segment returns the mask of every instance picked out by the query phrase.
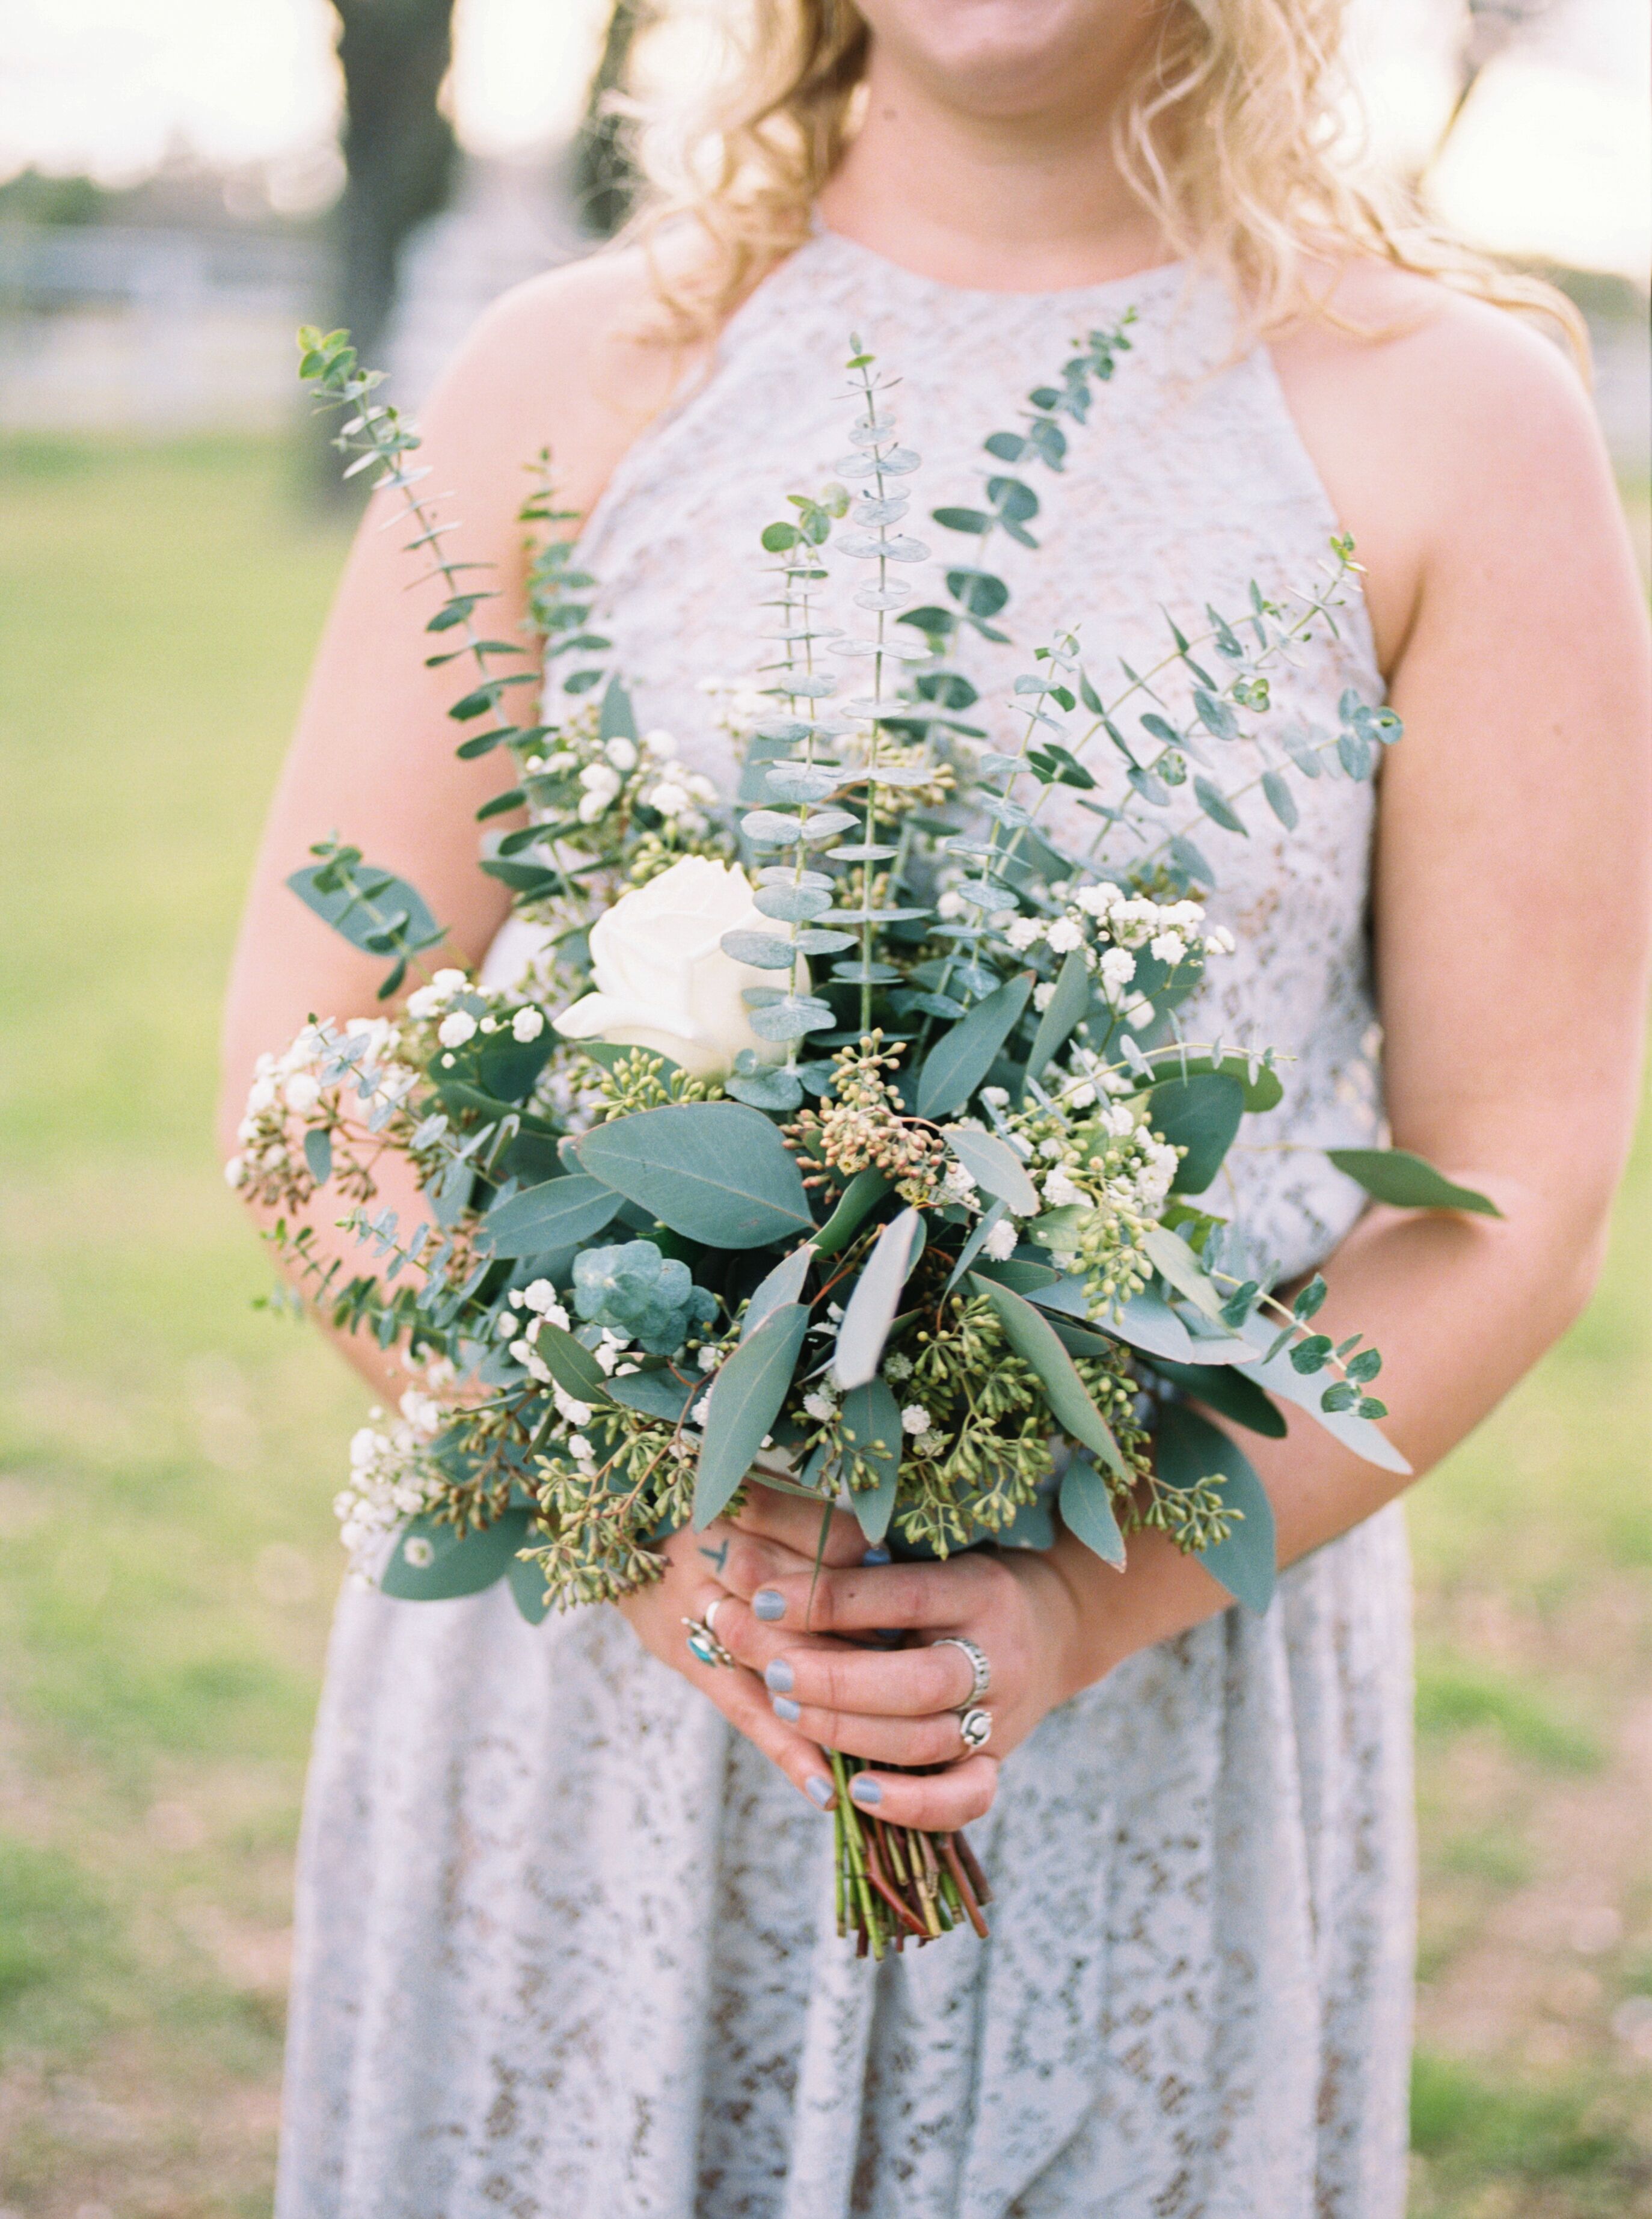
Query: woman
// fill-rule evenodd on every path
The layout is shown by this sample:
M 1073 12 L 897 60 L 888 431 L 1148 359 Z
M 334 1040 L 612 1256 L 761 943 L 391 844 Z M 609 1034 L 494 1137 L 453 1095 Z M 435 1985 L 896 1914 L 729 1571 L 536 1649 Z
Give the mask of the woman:
M 1136 345 L 1046 503 L 1045 546 L 1014 575 L 1022 642 L 1078 613 L 1092 656 L 1132 656 L 1171 612 L 1306 579 L 1338 527 L 1358 543 L 1364 598 L 1286 684 L 1292 713 L 1326 716 L 1345 684 L 1386 691 L 1407 726 L 1379 788 L 1322 780 L 1294 842 L 1256 836 L 1221 849 L 1214 912 L 1239 935 L 1231 991 L 1295 1063 L 1285 1140 L 1394 1139 L 1497 1197 L 1501 1219 L 1389 1214 L 1277 1145 L 1249 1157 L 1237 1204 L 1295 1273 L 1326 1264 L 1330 1306 L 1383 1347 L 1395 1438 L 1420 1473 L 1463 1437 L 1577 1314 L 1591 1286 L 1634 1109 L 1649 902 L 1643 624 L 1620 519 L 1581 382 L 1558 349 L 1500 309 L 1518 289 L 1387 223 L 1324 152 L 1339 7 L 1322 0 L 761 0 L 754 59 L 732 67 L 700 221 L 525 286 L 490 312 L 428 413 L 428 453 L 474 556 L 498 563 L 497 634 L 520 618 L 519 464 L 550 444 L 643 715 L 724 780 L 731 766 L 695 681 L 753 664 L 755 532 L 786 490 L 818 484 L 843 442 L 839 364 L 854 329 L 899 374 L 928 505 L 970 497 L 980 443 L 1084 329 L 1137 308 Z M 1121 1578 L 1073 1543 L 919 1566 L 862 1565 L 853 1530 L 835 1530 L 807 1621 L 810 1532 L 780 1497 L 667 1547 L 665 1578 L 629 1602 L 528 1629 L 502 1591 L 437 1606 L 348 1594 L 337 1630 L 303 1837 L 281 2219 L 466 2219 L 471 2214 L 788 2219 L 1396 2218 L 1402 2206 L 1412 1901 L 1407 1561 L 1394 1481 L 1297 1426 L 1258 1452 L 1289 1569 L 1270 1613 L 1245 1620 L 1198 1565 L 1142 1536 Z M 374 974 L 280 889 L 310 839 L 334 826 L 420 885 L 469 963 L 488 950 L 504 905 L 475 867 L 472 814 L 499 781 L 457 761 L 394 534 L 367 530 L 342 586 L 253 892 L 231 1007 L 229 1122 L 253 1056 L 315 1010 L 367 1006 Z M 969 1824 L 998 1885 L 994 1937 L 864 1967 L 830 1934 L 823 1743 L 875 1759 L 865 1791 L 892 1820 Z M 991 1750 L 962 1756 L 956 1724 L 971 1667 L 953 1634 L 991 1660 Z M 697 1663 L 680 1629 L 712 1604 L 736 1670 Z M 350 1349 L 388 1395 L 407 1383 L 390 1359 Z M 910 1630 L 904 1652 L 857 1645 L 874 1627 Z

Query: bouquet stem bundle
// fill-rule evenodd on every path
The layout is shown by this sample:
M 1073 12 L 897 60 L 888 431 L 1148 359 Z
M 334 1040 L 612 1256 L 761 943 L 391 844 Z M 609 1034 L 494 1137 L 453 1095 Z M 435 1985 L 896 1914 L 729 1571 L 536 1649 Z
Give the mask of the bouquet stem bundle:
M 857 1954 L 879 1960 L 891 1949 L 899 1951 L 910 1937 L 920 1945 L 967 1923 L 983 1940 L 990 1933 L 983 1906 L 991 1900 L 991 1890 L 964 1832 L 937 1833 L 887 1824 L 854 1805 L 849 1785 L 856 1773 L 866 1768 L 859 1759 L 828 1751 L 835 1784 L 836 1927 L 840 1937 L 854 1936 Z

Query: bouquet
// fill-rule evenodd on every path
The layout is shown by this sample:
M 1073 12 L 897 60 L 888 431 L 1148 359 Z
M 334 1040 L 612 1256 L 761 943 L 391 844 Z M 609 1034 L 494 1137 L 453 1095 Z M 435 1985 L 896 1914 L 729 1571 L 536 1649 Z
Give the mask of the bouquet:
M 1071 630 L 1034 648 L 1006 702 L 984 704 L 967 669 L 971 640 L 1009 641 L 1009 587 L 989 565 L 995 536 L 1034 546 L 1033 466 L 1055 475 L 1130 346 L 1129 320 L 1088 336 L 986 449 L 993 464 L 978 505 L 932 512 L 968 550 L 944 565 L 945 599 L 922 604 L 909 578 L 931 550 L 906 530 L 919 457 L 893 419 L 894 383 L 854 340 L 839 477 L 762 531 L 761 668 L 744 688 L 707 687 L 744 752 L 734 801 L 682 767 L 672 735 L 638 729 L 542 456 L 530 502 L 531 645 L 486 637 L 487 593 L 419 490 L 418 441 L 340 333 L 301 333 L 302 377 L 346 416 L 338 444 L 405 507 L 414 550 L 442 593 L 426 630 L 463 674 L 460 755 L 505 751 L 515 780 L 480 813 L 528 821 L 486 842 L 481 867 L 511 889 L 525 967 L 512 979 L 424 964 L 444 934 L 414 888 L 335 839 L 289 882 L 307 906 L 388 966 L 381 1001 L 419 980 L 393 1014 L 312 1023 L 257 1072 L 230 1182 L 265 1210 L 301 1301 L 402 1354 L 414 1380 L 397 1417 L 362 1429 L 337 1507 L 357 1573 L 408 1599 L 468 1594 L 504 1579 L 525 1615 L 618 1597 L 660 1576 L 662 1537 L 737 1511 L 748 1481 L 851 1510 L 871 1546 L 935 1558 L 979 1545 L 1050 1546 L 1057 1521 L 1115 1567 L 1140 1528 L 1159 1529 L 1254 1611 L 1270 1601 L 1276 1558 L 1269 1499 L 1229 1426 L 1280 1436 L 1287 1402 L 1380 1466 L 1407 1469 L 1378 1428 L 1377 1350 L 1315 1330 L 1324 1280 L 1278 1294 L 1279 1268 L 1205 1198 L 1245 1116 L 1277 1105 L 1285 1083 L 1271 1047 L 1189 1037 L 1183 1005 L 1234 943 L 1206 914 L 1214 876 L 1189 824 L 1239 832 L 1251 793 L 1288 829 L 1297 820 L 1291 775 L 1369 777 L 1399 719 L 1346 693 L 1335 731 L 1267 737 L 1273 679 L 1330 626 L 1355 564 L 1350 542 L 1287 604 L 1251 594 L 1103 694 Z M 873 1956 L 982 1918 L 989 1889 L 966 1842 L 882 1825 L 848 1796 L 857 1758 L 828 1752 L 835 1779 L 839 1928 Z M 1374 1197 L 1400 1206 L 1494 1209 L 1410 1153 L 1359 1147 L 1327 1153 Z M 323 1258 L 309 1219 L 324 1189 L 376 1268 Z M 374 1204 L 387 1154 L 413 1165 L 426 1214 L 414 1225 Z M 1094 826 L 1081 848 L 1054 819 L 1058 792 Z

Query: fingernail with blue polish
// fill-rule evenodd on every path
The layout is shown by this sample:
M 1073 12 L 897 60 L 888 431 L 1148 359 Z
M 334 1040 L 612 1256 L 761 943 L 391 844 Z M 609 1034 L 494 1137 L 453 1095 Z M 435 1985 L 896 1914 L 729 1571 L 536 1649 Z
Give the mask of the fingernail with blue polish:
M 892 1561 L 891 1552 L 887 1547 L 879 1545 L 867 1548 L 863 1553 L 861 1563 L 863 1566 L 887 1565 Z
M 785 1598 L 776 1590 L 766 1588 L 758 1591 L 754 1598 L 752 1607 L 757 1618 L 767 1622 L 777 1621 L 784 1616 L 786 1607 Z
M 800 1706 L 794 1700 L 784 1695 L 776 1695 L 772 1698 L 772 1707 L 774 1714 L 785 1722 L 794 1723 L 800 1718 Z
M 850 1792 L 852 1798 L 857 1804 L 864 1806 L 876 1806 L 883 1800 L 881 1785 L 875 1780 L 860 1774 L 851 1782 Z
M 805 1783 L 805 1791 L 812 1801 L 823 1810 L 829 1806 L 833 1800 L 834 1792 L 831 1781 L 824 1776 L 816 1775 L 809 1778 Z
M 795 1682 L 792 1669 L 785 1658 L 778 1658 L 772 1661 L 764 1672 L 765 1682 L 771 1692 L 783 1694 L 791 1693 Z

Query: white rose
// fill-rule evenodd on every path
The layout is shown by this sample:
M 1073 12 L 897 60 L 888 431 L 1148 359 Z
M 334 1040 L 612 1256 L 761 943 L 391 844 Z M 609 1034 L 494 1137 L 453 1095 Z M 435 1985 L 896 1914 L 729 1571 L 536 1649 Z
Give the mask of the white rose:
M 589 936 L 595 988 L 554 1021 L 557 1031 L 569 1040 L 598 1039 L 655 1050 L 697 1078 L 726 1077 L 741 1049 L 754 1049 L 764 1060 L 780 1060 L 784 1047 L 761 1041 L 753 1031 L 741 992 L 748 986 L 785 987 L 787 973 L 740 964 L 722 952 L 721 939 L 730 929 L 776 930 L 773 922 L 756 910 L 744 871 L 705 858 L 690 856 L 622 898 L 599 919 Z

